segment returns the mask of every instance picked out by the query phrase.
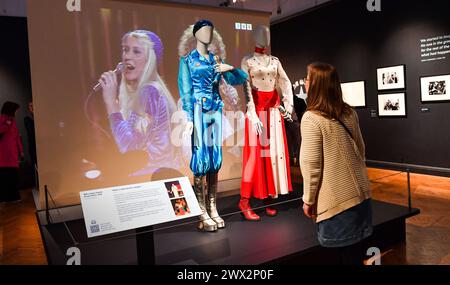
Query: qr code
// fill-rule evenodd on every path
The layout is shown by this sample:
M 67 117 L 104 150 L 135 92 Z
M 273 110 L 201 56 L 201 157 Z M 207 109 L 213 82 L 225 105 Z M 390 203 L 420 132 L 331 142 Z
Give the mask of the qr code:
M 96 233 L 100 232 L 100 228 L 99 225 L 91 225 L 90 227 L 91 233 Z

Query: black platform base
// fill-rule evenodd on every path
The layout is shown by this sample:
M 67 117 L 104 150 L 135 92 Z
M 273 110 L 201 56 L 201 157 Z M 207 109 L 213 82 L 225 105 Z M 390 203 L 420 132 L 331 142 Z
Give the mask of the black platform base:
M 301 209 L 301 199 L 276 206 L 280 213 L 274 217 L 265 216 L 263 211 L 257 211 L 261 216 L 262 220 L 258 222 L 248 222 L 239 214 L 230 214 L 237 210 L 239 195 L 219 199 L 226 224 L 226 228 L 213 233 L 199 232 L 196 228 L 196 219 L 192 219 L 190 224 L 179 226 L 177 224 L 156 226 L 153 237 L 140 234 L 137 242 L 136 231 L 129 231 L 99 238 L 87 239 L 83 219 L 78 219 L 62 224 L 42 225 L 41 228 L 50 264 L 65 264 L 68 257 L 64 254 L 70 246 L 77 246 L 81 252 L 81 264 L 134 264 L 155 262 L 155 264 L 231 264 L 235 265 L 250 264 L 336 264 L 336 257 L 334 253 L 321 247 L 317 240 L 315 224 L 304 216 Z M 366 241 L 366 248 L 377 247 L 384 250 L 397 243 L 405 241 L 405 219 L 418 214 L 418 210 L 377 201 L 373 201 L 374 235 Z M 146 239 L 150 242 L 154 237 L 154 256 L 152 246 L 142 246 Z M 283 200 L 299 198 L 293 194 Z M 258 206 L 258 202 L 253 202 L 253 206 Z M 40 220 L 42 215 L 37 215 Z

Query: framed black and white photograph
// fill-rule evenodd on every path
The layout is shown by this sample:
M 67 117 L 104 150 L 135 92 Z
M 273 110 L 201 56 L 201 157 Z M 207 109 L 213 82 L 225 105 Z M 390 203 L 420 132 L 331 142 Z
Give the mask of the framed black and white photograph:
M 357 108 L 361 108 L 366 107 L 366 96 L 365 81 L 354 81 L 356 82 L 351 82 L 341 83 L 341 87 L 343 95 L 343 100 L 348 104 L 353 107 Z
M 394 93 L 392 94 L 378 94 L 378 117 L 406 117 L 406 93 Z
M 405 89 L 406 83 L 405 77 L 406 71 L 406 65 L 400 65 L 396 66 L 377 68 L 377 79 L 378 91 L 387 90 Z
M 421 77 L 421 102 L 433 102 L 450 101 L 450 92 L 448 88 L 450 84 L 450 75 L 440 75 L 436 76 Z

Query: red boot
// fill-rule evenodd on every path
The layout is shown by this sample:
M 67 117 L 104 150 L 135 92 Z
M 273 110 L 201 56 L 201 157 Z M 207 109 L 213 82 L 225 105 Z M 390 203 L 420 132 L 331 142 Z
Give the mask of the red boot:
M 239 204 L 239 208 L 244 216 L 246 220 L 253 221 L 259 221 L 260 219 L 260 217 L 252 210 L 250 206 L 249 199 L 247 198 L 243 198 L 241 197 Z
M 270 197 L 265 199 L 264 200 L 264 205 L 267 205 L 266 210 L 265 208 L 267 216 L 276 216 L 277 214 L 277 210 L 269 206 L 272 200 L 272 198 Z

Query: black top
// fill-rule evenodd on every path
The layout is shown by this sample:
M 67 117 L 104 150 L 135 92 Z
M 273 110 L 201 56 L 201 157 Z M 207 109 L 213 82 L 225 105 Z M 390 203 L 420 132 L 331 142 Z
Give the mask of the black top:
M 28 116 L 24 117 L 24 122 L 27 133 L 28 142 L 29 150 L 29 154 L 33 163 L 33 164 L 37 164 L 36 145 L 35 133 L 34 120 L 32 117 Z
M 306 101 L 294 95 L 293 97 L 294 105 L 294 109 L 297 115 L 298 121 L 301 122 L 302 117 L 305 112 L 307 107 L 305 102 Z M 293 88 L 293 94 L 295 94 L 299 93 L 299 89 L 303 87 L 301 86 L 300 86 L 296 88 Z

